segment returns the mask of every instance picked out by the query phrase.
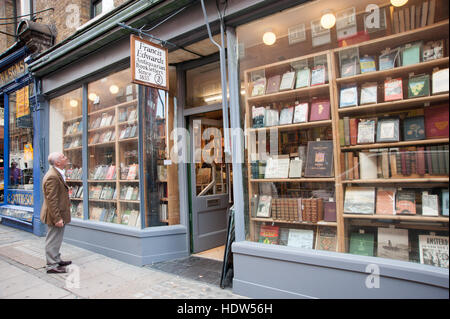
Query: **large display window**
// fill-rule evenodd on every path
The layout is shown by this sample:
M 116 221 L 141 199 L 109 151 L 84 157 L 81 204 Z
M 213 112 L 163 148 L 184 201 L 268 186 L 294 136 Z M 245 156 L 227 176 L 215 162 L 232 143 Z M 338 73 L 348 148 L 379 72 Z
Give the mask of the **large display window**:
M 265 243 L 394 259 L 448 268 L 448 183 L 449 179 L 448 88 L 448 1 L 410 1 L 398 8 L 385 1 L 315 1 L 238 27 L 240 74 L 246 92 L 242 102 L 248 135 L 246 153 L 248 196 L 246 231 L 248 240 Z
M 29 85 L 15 91 L 9 95 L 9 181 L 8 185 L 9 189 L 28 190 L 33 190 L 33 120 L 29 102 L 29 95 L 33 88 Z

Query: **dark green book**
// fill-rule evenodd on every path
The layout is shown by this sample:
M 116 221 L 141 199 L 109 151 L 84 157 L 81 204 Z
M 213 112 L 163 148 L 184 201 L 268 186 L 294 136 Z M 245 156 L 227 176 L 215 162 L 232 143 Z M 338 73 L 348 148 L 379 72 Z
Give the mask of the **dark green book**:
M 412 76 L 409 78 L 408 85 L 408 98 L 412 98 L 419 97 L 429 96 L 430 92 L 430 78 L 428 74 L 424 74 L 422 75 Z
M 439 171 L 439 175 L 445 175 L 446 173 L 445 160 L 446 152 L 445 154 L 445 149 L 443 145 L 441 145 L 437 147 L 438 151 L 438 155 Z
M 417 117 L 413 117 L 405 118 L 403 122 L 403 137 L 405 141 L 416 140 L 422 140 L 426 138 L 425 131 L 424 117 L 422 116 L 415 116 Z
M 349 253 L 354 254 L 365 256 L 374 256 L 374 234 L 367 233 L 363 234 L 359 233 L 352 233 L 350 237 L 350 246 Z
M 432 173 L 433 175 L 437 175 L 440 174 L 439 160 L 438 147 L 436 146 L 430 146 L 431 155 L 432 165 Z

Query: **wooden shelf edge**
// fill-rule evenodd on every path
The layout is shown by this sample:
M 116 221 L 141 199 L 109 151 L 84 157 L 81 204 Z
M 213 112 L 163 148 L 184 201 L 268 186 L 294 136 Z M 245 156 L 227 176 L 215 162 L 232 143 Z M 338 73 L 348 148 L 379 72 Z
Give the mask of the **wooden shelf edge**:
M 303 94 L 301 93 L 320 91 L 325 91 L 330 88 L 330 83 L 326 83 L 326 84 L 315 85 L 302 88 L 295 89 L 282 91 L 274 93 L 248 97 L 247 100 L 249 102 L 257 102 L 261 100 L 269 99 L 274 98 L 283 98 L 284 96 L 289 97 L 290 95 Z
M 250 179 L 250 182 L 258 183 L 265 182 L 335 182 L 335 178 L 289 178 L 287 179 Z
M 434 216 L 412 215 L 382 215 L 372 214 L 374 215 L 368 214 L 349 214 L 343 213 L 344 218 L 361 219 L 376 219 L 391 220 L 412 221 L 435 222 L 444 222 L 449 223 L 449 217 L 443 216 Z
M 96 115 L 103 112 L 107 112 L 115 109 L 116 108 L 125 107 L 130 106 L 138 102 L 137 98 L 136 100 L 135 98 L 134 100 L 126 102 L 125 102 L 111 106 L 98 110 L 88 113 L 89 116 L 94 115 Z
M 289 124 L 285 125 L 280 125 L 268 127 L 256 128 L 249 128 L 250 133 L 251 132 L 264 131 L 268 130 L 275 129 L 282 131 L 287 130 L 295 130 L 305 128 L 317 127 L 322 126 L 327 126 L 332 124 L 332 120 L 322 120 L 320 121 L 313 121 L 302 123 Z
M 442 144 L 449 143 L 449 138 L 442 138 L 438 139 L 427 139 L 423 140 L 405 141 L 396 142 L 388 143 L 383 143 L 365 144 L 349 146 L 342 146 L 341 149 L 343 151 L 347 151 L 365 149 L 389 148 L 393 148 L 405 146 L 425 145 L 432 144 Z
M 342 183 L 345 184 L 349 184 L 353 183 L 358 184 L 372 184 L 399 183 L 448 183 L 450 178 L 446 177 L 439 177 L 437 178 L 398 178 L 382 179 L 356 180 L 343 180 Z
M 281 220 L 269 218 L 264 218 L 252 217 L 251 220 L 257 222 L 281 223 L 285 223 L 298 225 L 302 225 L 321 226 L 331 226 L 335 227 L 337 226 L 337 222 L 328 222 L 320 221 L 316 223 L 304 221 L 297 221 Z

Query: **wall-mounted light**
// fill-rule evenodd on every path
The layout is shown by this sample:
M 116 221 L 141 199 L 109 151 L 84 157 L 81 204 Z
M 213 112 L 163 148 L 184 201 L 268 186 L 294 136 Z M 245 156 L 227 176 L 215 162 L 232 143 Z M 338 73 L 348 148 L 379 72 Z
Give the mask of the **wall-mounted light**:
M 409 1 L 407 0 L 392 0 L 390 1 L 392 5 L 396 7 L 400 7 L 404 5 Z
M 75 99 L 71 99 L 69 102 L 70 106 L 73 107 L 77 107 L 78 105 L 78 101 Z
M 268 31 L 263 34 L 263 43 L 270 46 L 271 45 L 273 45 L 276 41 L 276 35 L 272 31 Z
M 111 85 L 109 88 L 110 93 L 113 94 L 117 94 L 119 91 L 119 87 L 116 85 Z
M 325 11 L 324 11 L 320 21 L 322 27 L 326 29 L 330 29 L 334 26 L 336 22 L 336 18 L 334 14 L 329 10 Z
M 94 93 L 89 93 L 88 98 L 90 101 L 95 101 L 97 99 L 97 95 Z

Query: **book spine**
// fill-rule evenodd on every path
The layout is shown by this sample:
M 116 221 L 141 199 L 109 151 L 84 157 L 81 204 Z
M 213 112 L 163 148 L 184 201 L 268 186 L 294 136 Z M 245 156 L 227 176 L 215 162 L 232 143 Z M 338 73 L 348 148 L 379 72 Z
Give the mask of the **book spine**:
M 421 27 L 425 27 L 427 25 L 428 13 L 428 1 L 424 1 L 422 5 L 421 23 Z
M 430 148 L 431 152 L 432 170 L 432 174 L 434 175 L 438 175 L 440 172 L 439 162 L 439 158 L 437 146 L 431 146 Z
M 401 171 L 404 176 L 408 175 L 407 172 L 407 164 L 406 153 L 404 149 L 402 149 L 400 150 L 401 162 Z
M 430 0 L 429 7 L 429 12 L 427 20 L 427 25 L 431 25 L 434 24 L 435 15 L 436 5 L 436 0 Z
M 346 169 L 346 161 L 345 163 L 346 155 L 344 154 L 348 154 L 345 152 L 341 152 L 340 155 L 340 159 L 341 177 L 343 179 L 347 179 Z
M 353 157 L 354 159 L 354 154 L 352 152 L 348 152 L 348 161 L 347 165 L 348 175 L 348 179 L 353 180 L 354 178 L 354 172 L 353 165 L 354 167 L 354 162 Z
M 324 218 L 324 205 L 323 198 L 319 198 L 318 201 L 318 206 L 317 217 L 317 221 L 322 221 Z
M 339 126 L 338 124 L 339 132 L 339 136 L 340 146 L 345 146 L 345 138 L 344 125 L 344 121 L 343 119 L 339 119 Z
M 391 176 L 395 178 L 398 174 L 397 170 L 396 153 L 392 152 L 389 154 L 390 168 Z
M 427 173 L 431 175 L 433 174 L 432 157 L 431 153 L 431 149 L 428 145 L 426 148 L 426 157 Z
M 411 31 L 413 28 L 414 30 L 416 26 L 415 17 L 416 13 L 415 12 L 416 10 L 415 5 L 412 5 L 410 8 L 410 23 Z
M 353 173 L 354 177 L 356 180 L 360 179 L 359 170 L 359 158 L 358 156 L 354 156 L 353 160 L 354 160 L 353 168 L 354 166 Z
M 440 175 L 444 175 L 446 173 L 445 162 L 445 150 L 443 145 L 441 145 L 437 147 L 438 157 L 439 169 L 439 173 Z
M 350 118 L 350 141 L 351 145 L 355 145 L 357 144 L 358 128 L 358 121 L 356 118 L 352 118 L 351 120 Z
M 344 134 L 345 144 L 346 146 L 350 145 L 350 121 L 349 117 L 344 117 L 343 122 L 344 120 Z
M 410 10 L 409 12 L 410 8 L 409 7 L 405 7 L 404 10 L 405 26 L 405 31 L 409 31 L 411 29 L 410 22 Z
M 388 151 L 386 150 L 387 151 L 382 151 L 382 170 L 383 178 L 389 178 L 389 162 Z
M 417 174 L 417 165 L 416 156 L 417 150 L 414 146 L 413 148 L 411 148 L 409 152 L 409 156 L 411 164 L 411 174 Z
M 445 146 L 444 144 L 444 149 L 445 165 L 445 174 L 449 175 L 449 145 L 447 144 Z
M 425 175 L 425 160 L 424 147 L 417 147 L 416 158 L 416 160 L 417 174 L 421 175 Z
M 398 11 L 399 17 L 399 31 L 401 32 L 405 32 L 405 22 L 404 11 L 405 10 L 401 9 Z

